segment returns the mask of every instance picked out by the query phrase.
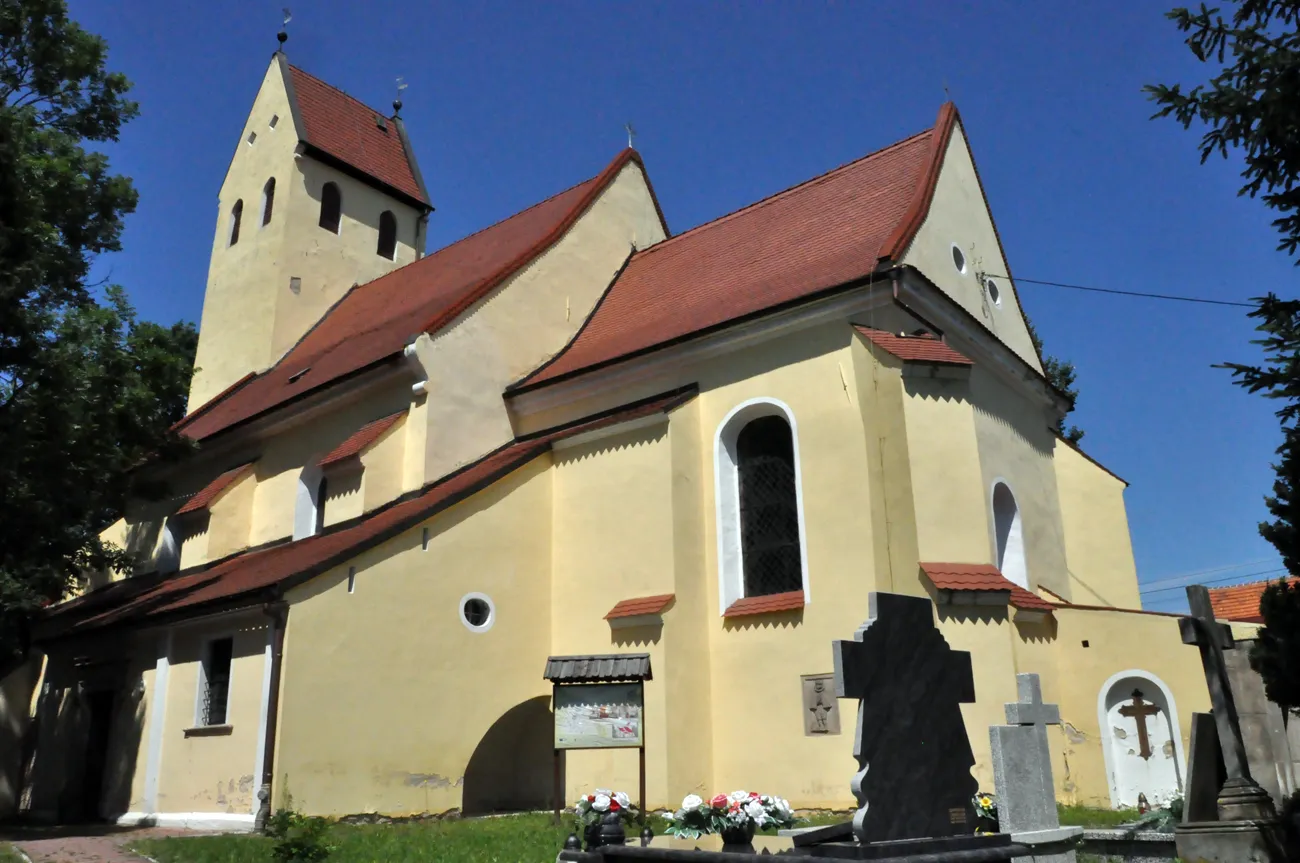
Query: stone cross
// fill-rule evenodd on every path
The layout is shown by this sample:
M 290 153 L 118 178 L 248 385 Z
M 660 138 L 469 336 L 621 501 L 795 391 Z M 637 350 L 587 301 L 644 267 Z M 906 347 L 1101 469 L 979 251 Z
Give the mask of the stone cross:
M 869 620 L 856 632 L 852 641 L 836 641 L 833 646 L 836 696 L 859 699 L 854 754 L 861 768 L 850 783 L 860 807 L 853 819 L 853 832 L 860 843 L 971 834 L 975 825 L 971 800 L 978 787 L 970 772 L 975 763 L 959 704 L 975 702 L 971 654 L 952 650 L 934 624 L 932 605 L 928 598 L 873 592 L 869 595 Z
M 1235 704 L 1230 686 L 1224 650 L 1236 648 L 1229 626 L 1215 622 L 1208 591 L 1204 586 L 1193 585 L 1186 588 L 1191 615 L 1179 619 L 1182 642 L 1199 647 L 1224 764 L 1226 779 L 1217 799 L 1220 820 L 1242 820 L 1268 818 L 1274 815 L 1271 798 L 1251 777 Z
M 1148 761 L 1152 754 L 1146 718 L 1150 716 L 1155 716 L 1159 714 L 1159 707 L 1149 702 L 1144 701 L 1140 690 L 1135 689 L 1132 694 L 1132 703 L 1121 708 L 1118 712 L 1122 715 L 1136 720 L 1139 743 L 1139 756 Z

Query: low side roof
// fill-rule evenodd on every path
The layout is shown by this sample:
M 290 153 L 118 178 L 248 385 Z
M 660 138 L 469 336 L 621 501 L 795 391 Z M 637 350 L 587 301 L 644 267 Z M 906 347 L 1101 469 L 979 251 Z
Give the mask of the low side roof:
M 599 175 L 494 225 L 368 283 L 351 289 L 289 352 L 272 367 L 195 410 L 177 425 L 179 432 L 200 441 L 382 361 L 398 358 L 406 345 L 422 332 L 436 332 L 560 239 L 629 161 L 641 162 L 635 151 L 628 149 L 619 154 Z
M 344 562 L 466 498 L 548 451 L 555 441 L 603 427 L 672 410 L 695 396 L 695 388 L 684 388 L 517 439 L 482 458 L 389 505 L 306 539 L 252 550 L 169 577 L 147 576 L 128 578 L 59 605 L 44 613 L 37 621 L 33 633 L 38 642 L 98 630 L 110 626 L 146 624 L 159 619 L 196 615 L 212 610 L 252 606 L 278 597 L 287 589 Z
M 681 234 L 635 254 L 571 343 L 548 364 L 511 388 L 522 391 L 648 351 L 870 276 L 882 260 L 905 248 L 922 221 L 932 194 L 945 148 L 956 122 L 955 107 L 945 104 L 934 127 L 741 210 Z
M 1216 619 L 1256 623 L 1262 623 L 1263 619 L 1260 610 L 1260 599 L 1265 589 L 1277 580 L 1269 580 L 1208 589 L 1212 608 Z M 1288 577 L 1287 582 L 1294 585 L 1300 578 Z

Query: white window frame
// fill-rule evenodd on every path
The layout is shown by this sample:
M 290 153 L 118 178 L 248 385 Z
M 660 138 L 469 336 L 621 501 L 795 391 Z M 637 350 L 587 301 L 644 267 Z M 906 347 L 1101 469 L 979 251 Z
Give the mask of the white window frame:
M 197 671 L 193 727 L 198 728 L 222 727 L 231 725 L 231 704 L 234 688 L 234 678 L 233 673 L 235 653 L 234 648 L 234 632 L 211 636 L 204 639 Z M 232 643 L 230 670 L 230 678 L 227 688 L 224 722 L 214 725 L 208 725 L 203 722 L 203 706 L 207 691 L 207 678 L 211 657 L 211 651 L 213 643 L 229 638 Z
M 475 633 L 483 633 L 492 629 L 496 621 L 497 614 L 494 602 L 488 595 L 480 592 L 471 592 L 466 594 L 459 600 L 457 612 L 459 619 L 466 628 Z M 470 622 L 465 614 L 465 607 L 468 602 L 475 599 L 483 601 L 488 606 L 488 618 L 484 623 L 476 625 Z
M 786 403 L 773 397 L 756 397 L 736 405 L 723 419 L 715 432 L 714 445 L 715 511 L 717 545 L 720 615 L 744 596 L 743 546 L 741 533 L 739 487 L 736 445 L 740 431 L 752 421 L 769 416 L 778 416 L 786 420 L 790 428 L 794 461 L 796 503 L 800 549 L 801 577 L 805 604 L 809 604 L 811 599 L 799 435 L 794 413 Z
M 992 482 L 989 492 L 989 502 L 990 524 L 994 563 L 1004 577 L 1027 590 L 1032 590 L 1029 570 L 1023 518 L 1023 510 L 1012 486 L 1005 478 L 999 477 Z M 1005 487 L 1015 508 L 1005 549 L 999 548 L 996 494 L 999 486 Z M 1018 556 L 1013 556 L 1008 564 L 1003 558 L 1014 548 L 1018 552 Z

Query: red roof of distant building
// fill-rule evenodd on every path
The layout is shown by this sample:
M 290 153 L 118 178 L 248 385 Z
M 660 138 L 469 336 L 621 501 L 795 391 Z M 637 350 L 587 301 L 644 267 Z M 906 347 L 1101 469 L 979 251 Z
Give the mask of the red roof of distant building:
M 572 342 L 548 364 L 513 387 L 526 389 L 631 356 L 870 277 L 881 259 L 895 259 L 905 251 L 928 210 L 945 149 L 958 119 L 954 106 L 944 105 L 935 127 L 726 216 L 659 243 L 634 255 Z
M 362 286 L 352 288 L 274 367 L 195 410 L 178 424 L 179 431 L 193 439 L 202 440 L 366 368 L 399 356 L 406 345 L 421 332 L 435 333 L 557 241 L 629 162 L 641 162 L 635 151 L 625 150 L 596 176 L 507 219 Z
M 724 612 L 723 616 L 728 618 L 801 609 L 805 604 L 805 597 L 802 590 L 782 593 L 742 598 L 732 603 Z
M 297 67 L 288 66 L 293 97 L 303 126 L 298 132 L 306 144 L 424 205 L 430 204 L 413 156 L 409 151 L 398 117 L 390 118 Z
M 177 510 L 176 514 L 181 515 L 206 509 L 237 480 L 252 471 L 254 463 L 250 462 L 227 471 L 218 476 L 206 486 L 189 498 L 184 505 Z
M 404 410 L 392 415 L 374 421 L 362 427 L 319 461 L 317 465 L 323 469 L 358 456 L 373 444 L 399 420 L 407 414 Z
M 936 588 L 957 591 L 1010 591 L 1010 605 L 1016 608 L 1037 611 L 1051 611 L 1056 608 L 1054 604 L 1005 578 L 997 567 L 987 564 L 970 564 L 923 562 L 919 565 Z
M 195 614 L 218 608 L 243 607 L 260 603 L 298 583 L 327 571 L 481 490 L 550 449 L 552 442 L 599 428 L 668 412 L 694 397 L 694 388 L 685 388 L 518 439 L 476 461 L 387 506 L 306 539 L 244 552 L 200 568 L 165 578 L 141 576 L 124 579 L 49 609 L 36 624 L 38 639 L 54 638 L 91 629 L 169 615 Z
M 951 365 L 969 366 L 973 364 L 969 358 L 950 347 L 937 336 L 929 333 L 914 335 L 896 334 L 855 324 L 855 330 L 884 350 L 905 361 Z
M 660 615 L 673 601 L 676 594 L 667 594 L 635 598 L 620 601 L 605 615 L 605 619 L 611 619 L 649 615 Z
M 1257 623 L 1262 623 L 1263 619 L 1260 612 L 1260 599 L 1266 587 L 1276 583 L 1277 579 L 1208 589 L 1214 615 L 1217 619 Z M 1287 577 L 1287 582 L 1294 585 L 1300 577 Z

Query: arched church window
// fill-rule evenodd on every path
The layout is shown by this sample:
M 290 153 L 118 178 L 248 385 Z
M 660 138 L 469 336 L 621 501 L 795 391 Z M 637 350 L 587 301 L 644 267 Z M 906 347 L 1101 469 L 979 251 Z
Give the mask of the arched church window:
M 169 574 L 178 571 L 180 565 L 181 547 L 183 539 L 175 518 L 168 518 L 164 524 L 161 541 L 155 558 L 157 571 L 161 574 Z
M 314 460 L 310 460 L 300 473 L 295 506 L 293 540 L 303 539 L 318 534 L 323 527 L 326 489 L 325 477 L 322 470 Z
M 397 226 L 395 217 L 392 212 L 387 210 L 380 214 L 377 253 L 378 255 L 389 260 L 393 260 L 395 256 Z
M 996 548 L 996 560 L 998 568 L 1005 577 L 1016 584 L 1027 589 L 1029 585 L 1025 555 L 1021 514 L 1014 496 L 1009 487 L 1004 482 L 997 482 L 993 488 L 992 502 Z
M 242 199 L 236 201 L 232 209 L 229 240 L 228 245 L 232 246 L 238 243 L 243 205 Z
M 789 423 L 782 416 L 764 416 L 750 422 L 740 430 L 736 444 L 745 596 L 759 596 L 802 590 L 802 579 L 793 444 Z
M 262 209 L 262 220 L 261 224 L 264 226 L 270 223 L 273 211 L 276 180 L 273 176 L 266 183 L 263 190 Z
M 341 213 L 341 196 L 338 186 L 332 182 L 328 182 L 322 187 L 319 226 L 333 233 L 339 233 Z

